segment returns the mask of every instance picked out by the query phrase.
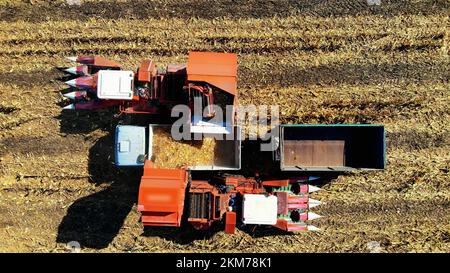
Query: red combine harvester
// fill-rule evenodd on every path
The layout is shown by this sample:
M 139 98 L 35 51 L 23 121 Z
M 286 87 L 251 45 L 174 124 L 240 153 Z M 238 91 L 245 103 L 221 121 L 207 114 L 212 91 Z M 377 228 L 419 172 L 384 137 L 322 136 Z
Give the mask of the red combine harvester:
M 201 117 L 192 116 L 192 132 L 202 132 L 203 127 L 197 128 L 199 126 L 211 126 L 221 127 L 224 125 L 207 122 L 216 115 L 213 107 L 214 103 L 218 105 L 236 105 L 236 96 L 237 58 L 236 54 L 200 52 L 190 52 L 188 65 L 170 64 L 163 68 L 158 69 L 152 60 L 144 60 L 140 65 L 137 72 L 122 70 L 120 64 L 98 56 L 69 57 L 69 60 L 78 62 L 82 65 L 64 70 L 79 77 L 65 83 L 76 90 L 62 95 L 75 102 L 63 108 L 76 110 L 81 109 L 90 110 L 114 107 L 118 107 L 121 113 L 134 114 L 150 114 L 169 115 L 173 106 L 183 104 L 188 106 L 193 110 L 194 99 L 199 99 L 204 110 Z M 220 132 L 220 127 L 213 132 Z
M 253 178 L 231 175 L 217 175 L 208 180 L 192 180 L 187 169 L 160 169 L 152 167 L 152 162 L 147 160 L 144 166 L 144 172 L 141 182 L 139 192 L 138 209 L 142 214 L 142 223 L 147 226 L 168 226 L 181 227 L 183 212 L 187 213 L 187 221 L 198 230 L 208 229 L 215 222 L 224 221 L 226 233 L 234 233 L 237 219 L 245 224 L 262 225 L 271 225 L 286 231 L 317 230 L 315 226 L 307 225 L 304 221 L 318 219 L 320 216 L 309 211 L 310 208 L 320 205 L 320 201 L 309 198 L 308 193 L 319 190 L 319 188 L 304 183 L 316 178 L 312 177 L 299 177 L 290 179 L 261 181 L 258 177 Z
M 224 223 L 226 233 L 234 233 L 236 223 L 251 225 L 269 225 L 285 231 L 318 230 L 307 222 L 321 217 L 309 210 L 314 207 L 320 205 L 320 201 L 309 198 L 308 194 L 320 189 L 305 183 L 319 178 L 312 176 L 296 176 L 286 179 L 263 179 L 257 175 L 253 177 L 219 173 L 228 170 L 239 170 L 241 166 L 241 138 L 221 142 L 215 157 L 221 157 L 212 166 L 187 166 L 176 169 L 157 168 L 153 162 L 154 154 L 152 139 L 155 126 L 150 124 L 148 134 L 145 127 L 120 125 L 116 129 L 115 157 L 117 166 L 143 166 L 143 174 L 139 190 L 138 209 L 141 213 L 143 226 L 168 226 L 179 227 L 186 221 L 199 230 L 209 229 L 216 222 Z M 69 59 L 83 65 L 65 70 L 80 77 L 65 83 L 76 89 L 63 95 L 74 102 L 63 109 L 98 109 L 116 106 L 121 113 L 134 114 L 170 115 L 171 109 L 176 105 L 187 105 L 191 110 L 190 134 L 201 133 L 205 136 L 230 134 L 230 128 L 234 128 L 234 121 L 219 124 L 211 121 L 216 114 L 213 105 L 219 105 L 225 113 L 226 106 L 237 104 L 237 55 L 228 53 L 190 52 L 187 65 L 170 64 L 164 69 L 159 68 L 150 60 L 143 61 L 137 72 L 121 70 L 121 65 L 101 57 L 87 56 Z M 281 125 L 280 146 L 275 152 L 275 165 L 278 160 L 282 171 L 345 171 L 357 169 L 384 169 L 384 127 L 376 125 Z M 203 110 L 201 116 L 194 115 L 193 102 L 200 99 Z M 191 179 L 193 172 L 208 172 L 208 180 Z

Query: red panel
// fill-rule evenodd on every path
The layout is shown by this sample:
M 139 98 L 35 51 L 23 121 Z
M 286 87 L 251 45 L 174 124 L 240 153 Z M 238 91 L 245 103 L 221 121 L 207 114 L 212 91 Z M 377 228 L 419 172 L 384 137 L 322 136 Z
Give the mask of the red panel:
M 99 67 L 105 67 L 120 68 L 121 66 L 117 62 L 109 60 L 103 57 L 97 56 L 80 56 L 77 58 L 77 62 L 84 64 L 87 64 Z
M 277 223 L 274 225 L 275 227 L 285 231 L 288 231 L 288 222 L 284 219 L 279 219 L 281 218 L 277 219 Z
M 76 78 L 75 81 L 76 88 L 89 88 L 93 90 L 96 90 L 97 86 L 98 76 L 98 74 L 93 75 L 95 76 L 84 76 Z
M 139 69 L 138 76 L 138 81 L 145 82 L 150 82 L 152 77 L 156 75 L 156 67 L 154 63 L 150 60 L 144 60 L 141 64 Z
M 203 81 L 211 84 L 231 94 L 235 95 L 237 86 L 237 55 L 232 53 L 197 52 L 190 52 L 189 55 L 187 66 L 188 81 Z
M 288 214 L 288 192 L 276 192 L 277 200 L 277 207 L 278 209 L 277 214 L 281 214 L 285 215 Z
M 239 184 L 239 179 L 236 177 L 226 177 L 225 180 L 225 185 L 230 186 L 237 187 Z
M 138 205 L 138 209 L 142 214 L 142 221 L 144 225 L 180 226 L 183 211 L 185 194 L 185 190 L 187 183 L 187 174 L 185 169 L 162 169 L 152 168 L 150 160 L 145 162 L 144 169 L 144 174 L 142 178 L 139 190 Z
M 308 229 L 306 225 L 299 223 L 289 223 L 287 220 L 283 219 L 278 219 L 276 224 L 274 226 L 282 230 L 290 232 L 297 231 L 304 231 Z
M 234 212 L 226 212 L 225 217 L 225 232 L 228 234 L 233 234 L 235 233 L 236 219 L 236 213 Z
M 289 185 L 289 180 L 287 179 L 283 179 L 285 180 L 266 180 L 262 182 L 264 186 L 283 187 L 285 187 Z

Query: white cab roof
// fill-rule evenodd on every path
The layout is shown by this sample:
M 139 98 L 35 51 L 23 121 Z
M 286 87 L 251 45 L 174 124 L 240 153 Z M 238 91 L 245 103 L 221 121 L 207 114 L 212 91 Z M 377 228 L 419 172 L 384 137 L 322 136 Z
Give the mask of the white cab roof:
M 243 198 L 243 218 L 242 220 L 244 224 L 276 225 L 277 220 L 277 197 L 273 195 L 267 196 L 263 194 L 245 194 Z
M 133 71 L 109 70 L 100 70 L 98 74 L 97 93 L 98 98 L 103 99 L 127 100 L 131 100 L 133 96 L 133 83 L 134 75 Z

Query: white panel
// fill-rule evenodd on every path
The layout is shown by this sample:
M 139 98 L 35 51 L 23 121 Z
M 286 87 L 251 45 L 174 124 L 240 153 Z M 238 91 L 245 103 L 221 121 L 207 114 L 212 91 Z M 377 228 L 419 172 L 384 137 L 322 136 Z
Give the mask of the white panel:
M 273 195 L 267 196 L 260 194 L 245 194 L 243 201 L 243 218 L 242 220 L 244 224 L 276 225 L 277 220 L 277 197 Z
M 229 134 L 231 130 L 232 129 L 227 129 L 226 127 L 214 126 L 191 126 L 190 129 L 191 133 L 195 133 L 212 134 Z
M 129 152 L 130 150 L 130 142 L 128 141 L 120 141 L 119 144 L 120 148 L 119 146 L 120 152 Z
M 153 125 L 149 125 L 149 129 L 148 133 L 149 131 L 148 146 L 148 159 L 150 159 L 151 161 L 153 154 Z
M 213 119 L 206 121 L 205 119 L 204 121 L 202 117 L 196 115 L 192 115 L 192 120 L 190 129 L 192 134 L 193 133 L 218 134 L 230 134 L 231 132 L 231 124 L 224 122 L 218 122 Z
M 98 74 L 97 92 L 97 96 L 102 99 L 132 100 L 133 95 L 133 85 L 134 75 L 133 71 L 104 70 L 100 70 Z

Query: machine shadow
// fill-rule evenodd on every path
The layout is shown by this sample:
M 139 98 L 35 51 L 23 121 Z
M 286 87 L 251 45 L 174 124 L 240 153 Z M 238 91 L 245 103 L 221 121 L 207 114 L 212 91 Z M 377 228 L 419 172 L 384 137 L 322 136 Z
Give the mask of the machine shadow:
M 89 182 L 105 189 L 91 195 L 80 198 L 70 205 L 58 228 L 57 243 L 67 243 L 71 241 L 78 241 L 82 247 L 98 249 L 106 248 L 115 237 L 123 225 L 125 219 L 137 200 L 139 184 L 142 173 L 142 168 L 131 168 L 119 169 L 114 164 L 114 135 L 115 127 L 120 123 L 143 124 L 145 119 L 148 124 L 149 120 L 141 117 L 131 118 L 127 117 L 120 121 L 116 115 L 117 111 L 111 110 L 102 110 L 98 111 L 62 111 L 58 118 L 60 122 L 60 132 L 64 134 L 85 134 L 85 140 L 94 142 L 89 151 L 88 168 Z M 107 134 L 98 139 L 88 133 L 99 129 Z
M 78 241 L 82 247 L 101 249 L 107 247 L 114 239 L 123 225 L 125 219 L 131 210 L 137 198 L 138 188 L 141 174 L 140 170 L 134 169 L 119 173 L 115 181 L 104 190 L 76 200 L 69 208 L 58 228 L 57 242 L 62 243 L 67 243 L 71 241 Z
M 117 122 L 111 112 L 107 111 L 91 112 L 64 112 L 60 115 L 61 125 L 61 132 L 69 134 L 82 134 L 98 129 L 108 131 L 107 135 L 98 139 L 89 151 L 88 169 L 90 182 L 105 189 L 88 196 L 83 197 L 75 201 L 68 209 L 58 228 L 57 243 L 67 243 L 71 241 L 78 241 L 82 247 L 98 249 L 107 247 L 115 237 L 121 228 L 126 217 L 129 213 L 137 199 L 139 183 L 142 172 L 140 168 L 119 169 L 115 167 L 113 161 L 114 129 Z

